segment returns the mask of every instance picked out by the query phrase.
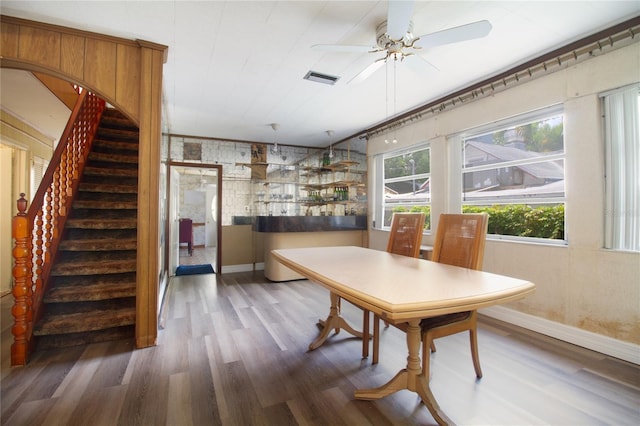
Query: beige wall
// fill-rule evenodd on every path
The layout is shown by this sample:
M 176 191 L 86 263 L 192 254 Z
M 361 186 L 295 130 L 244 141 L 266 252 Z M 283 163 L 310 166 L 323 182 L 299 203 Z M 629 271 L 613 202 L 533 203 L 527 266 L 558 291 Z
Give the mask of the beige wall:
M 34 156 L 48 160 L 52 157 L 53 149 L 53 140 L 49 139 L 37 130 L 8 113 L 0 110 L 0 185 L 1 189 L 0 202 L 0 295 L 11 291 L 13 258 L 12 219 L 17 212 L 16 202 L 20 192 L 26 192 L 26 197 L 29 201 L 34 194 L 30 194 L 30 171 Z
M 484 270 L 530 280 L 537 285 L 536 294 L 507 306 L 514 310 L 630 343 L 640 345 L 640 254 L 617 252 L 603 249 L 604 175 L 604 151 L 599 93 L 611 89 L 640 81 L 640 48 L 637 42 L 632 45 L 586 61 L 486 98 L 407 125 L 397 132 L 398 147 L 430 140 L 432 149 L 433 219 L 440 213 L 454 210 L 457 201 L 448 198 L 457 191 L 446 187 L 449 173 L 447 135 L 516 115 L 560 103 L 564 104 L 566 165 L 566 204 L 568 247 L 498 241 L 487 241 Z M 372 230 L 370 234 L 370 247 L 385 250 L 388 232 Z M 369 140 L 369 158 L 388 149 L 381 135 Z M 369 188 L 374 188 L 375 177 L 370 166 Z M 424 243 L 432 242 L 430 235 L 424 237 Z
M 11 182 L 11 171 L 12 153 L 13 149 L 0 144 L 0 182 L 3 182 L 0 194 L 0 296 L 6 294 L 11 290 L 12 276 L 12 230 L 12 216 L 14 212 L 11 208 L 12 204 L 12 192 L 6 182 Z
M 252 225 L 230 225 L 228 226 L 222 226 L 222 239 L 221 243 L 222 249 L 222 266 L 239 265 L 247 265 L 255 263 L 259 263 L 263 261 L 263 245 L 261 235 L 252 231 Z

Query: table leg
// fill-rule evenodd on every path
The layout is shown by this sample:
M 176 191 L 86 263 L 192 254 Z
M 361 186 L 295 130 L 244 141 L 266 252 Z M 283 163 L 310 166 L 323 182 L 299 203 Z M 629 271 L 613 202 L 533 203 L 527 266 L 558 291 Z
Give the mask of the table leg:
M 329 315 L 326 320 L 319 322 L 322 327 L 320 334 L 309 346 L 309 352 L 321 346 L 328 337 L 331 330 L 334 329 L 336 334 L 342 329 L 359 338 L 363 338 L 363 333 L 357 331 L 350 326 L 339 314 L 338 304 L 339 302 L 339 296 L 333 293 L 330 293 L 331 305 Z
M 370 337 L 369 330 L 370 323 L 369 314 L 369 310 L 363 308 L 363 327 L 362 336 L 363 334 L 362 341 L 362 358 L 367 358 L 369 354 L 369 341 Z
M 380 323 L 380 318 L 376 315 L 374 315 L 373 322 L 373 351 L 372 364 L 377 364 L 379 356 L 379 347 L 380 333 L 379 329 Z
M 387 383 L 377 388 L 360 390 L 355 390 L 355 399 L 371 400 L 383 398 L 397 391 L 406 389 L 417 393 L 436 421 L 441 425 L 448 425 L 455 424 L 441 410 L 430 389 L 428 379 L 422 374 L 420 357 L 419 355 L 421 339 L 420 330 L 420 320 L 413 320 L 409 322 L 407 330 L 407 344 L 408 350 L 407 367 L 399 372 Z

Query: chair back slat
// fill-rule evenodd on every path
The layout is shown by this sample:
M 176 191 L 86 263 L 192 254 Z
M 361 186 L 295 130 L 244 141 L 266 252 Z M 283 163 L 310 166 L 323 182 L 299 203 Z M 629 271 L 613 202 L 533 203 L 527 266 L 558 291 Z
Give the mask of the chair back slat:
M 424 213 L 394 213 L 392 221 L 391 230 L 387 247 L 387 252 L 417 258 L 420 254 L 420 248 L 425 219 Z
M 432 261 L 478 270 L 482 268 L 488 221 L 488 216 L 485 212 L 481 214 L 443 214 L 440 216 L 433 251 Z

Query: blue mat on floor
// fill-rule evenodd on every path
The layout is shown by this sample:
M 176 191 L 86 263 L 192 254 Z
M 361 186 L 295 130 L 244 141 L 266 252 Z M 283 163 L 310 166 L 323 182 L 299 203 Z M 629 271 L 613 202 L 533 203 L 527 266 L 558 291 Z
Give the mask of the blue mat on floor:
M 183 275 L 207 274 L 214 273 L 214 271 L 211 264 L 203 264 L 199 265 L 181 265 L 177 267 L 176 272 L 176 276 Z

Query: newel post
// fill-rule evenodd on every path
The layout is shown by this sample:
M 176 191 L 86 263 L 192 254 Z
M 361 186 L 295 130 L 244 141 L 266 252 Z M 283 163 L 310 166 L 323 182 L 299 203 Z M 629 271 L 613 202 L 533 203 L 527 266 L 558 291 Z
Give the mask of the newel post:
M 12 310 L 12 314 L 14 318 L 14 324 L 12 328 L 12 333 L 14 336 L 14 342 L 11 347 L 11 364 L 14 366 L 26 364 L 28 348 L 29 343 L 28 338 L 29 317 L 31 313 L 30 301 L 31 297 L 31 282 L 29 271 L 29 234 L 28 219 L 26 215 L 27 205 L 27 200 L 24 198 L 25 194 L 21 193 L 17 203 L 18 214 L 13 218 L 12 227 L 12 231 L 15 242 L 13 253 L 15 261 L 13 271 L 14 285 L 12 291 L 14 298 L 14 304 Z

